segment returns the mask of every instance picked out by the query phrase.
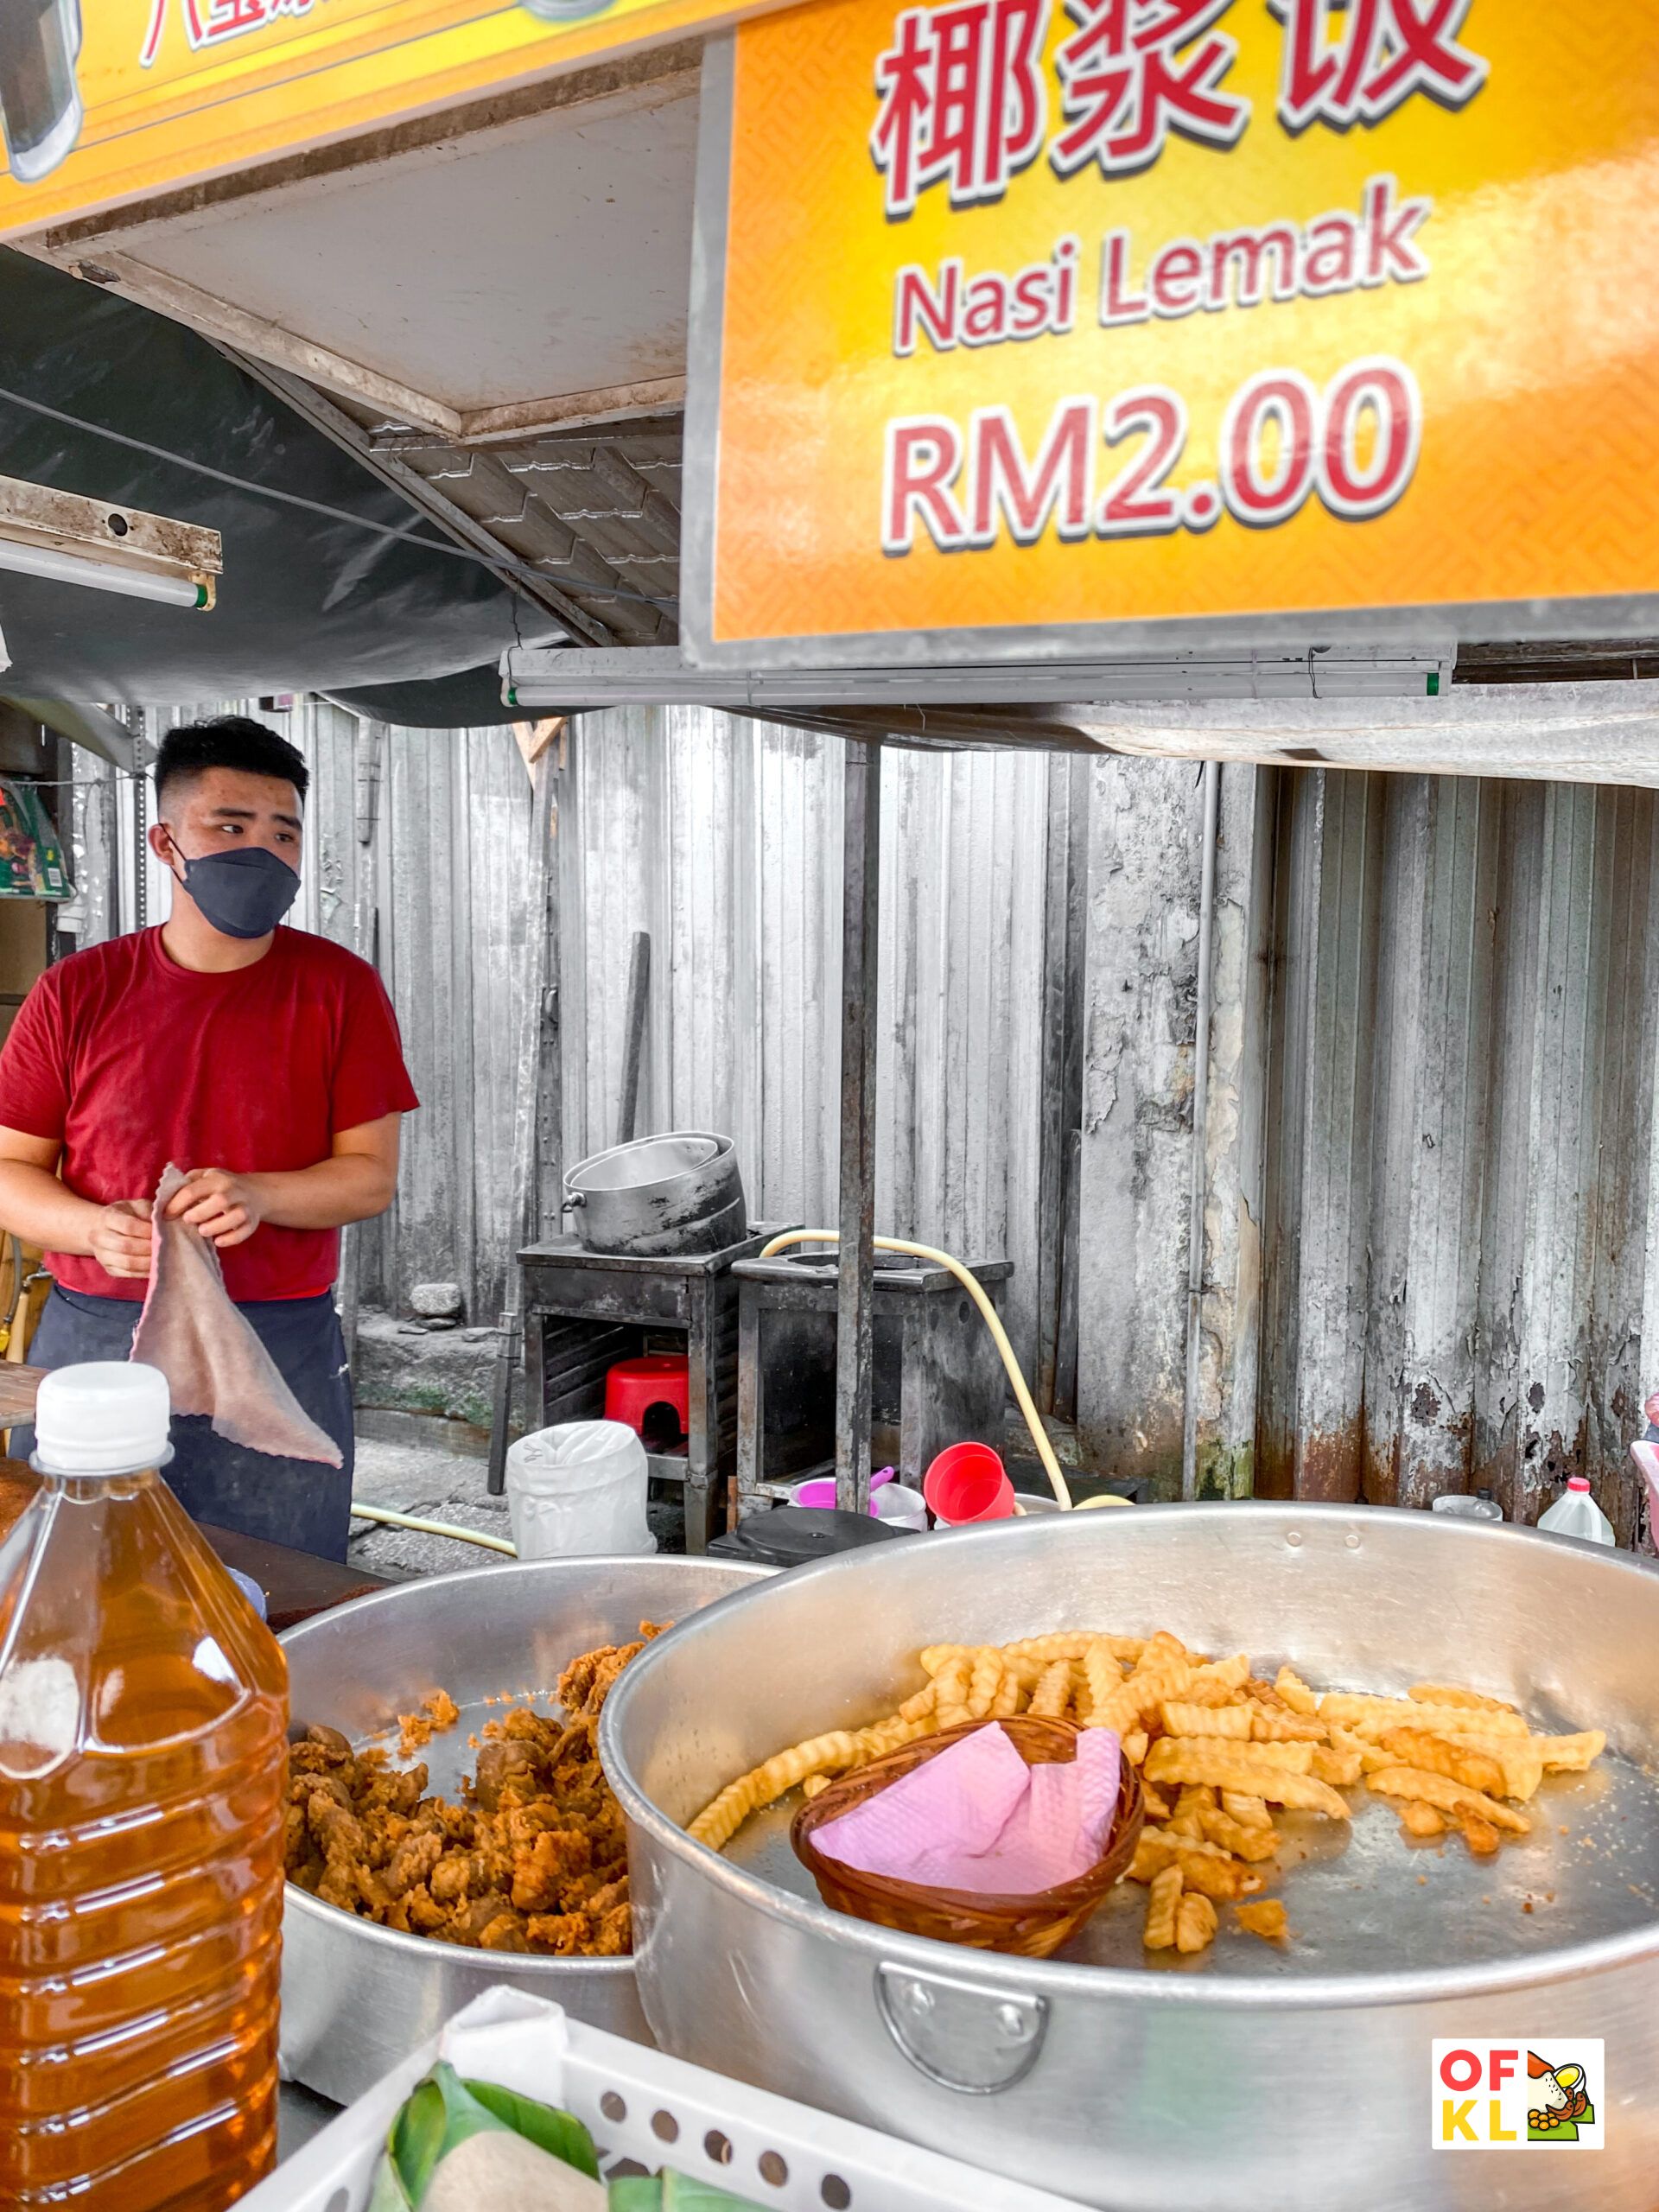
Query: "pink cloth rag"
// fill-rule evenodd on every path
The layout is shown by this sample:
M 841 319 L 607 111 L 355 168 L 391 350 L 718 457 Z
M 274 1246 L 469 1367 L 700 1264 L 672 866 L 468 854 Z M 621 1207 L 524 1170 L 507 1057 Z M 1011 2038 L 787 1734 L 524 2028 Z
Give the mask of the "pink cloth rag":
M 217 1251 L 192 1224 L 164 1218 L 166 1206 L 188 1179 L 183 1171 L 169 1164 L 162 1178 L 152 1209 L 154 1246 L 149 1281 L 130 1357 L 161 1370 L 168 1384 L 174 1414 L 208 1416 L 213 1432 L 232 1443 L 276 1457 L 312 1460 L 339 1467 L 343 1460 L 335 1442 L 302 1410 L 263 1344 L 226 1292 Z
M 919 1885 L 979 1894 L 1028 1896 L 1078 1878 L 1099 1860 L 1107 1848 L 1119 1794 L 1120 1740 L 1110 1730 L 1084 1731 L 1073 1761 L 1027 1766 L 1010 1737 L 999 1725 L 988 1725 L 913 1770 L 860 1806 L 814 1831 L 813 1843 L 825 1855 L 860 1871 Z

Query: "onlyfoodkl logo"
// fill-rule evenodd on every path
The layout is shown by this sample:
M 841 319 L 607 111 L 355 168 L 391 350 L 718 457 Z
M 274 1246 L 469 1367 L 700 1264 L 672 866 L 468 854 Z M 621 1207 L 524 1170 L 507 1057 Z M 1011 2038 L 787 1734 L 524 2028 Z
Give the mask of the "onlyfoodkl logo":
M 1433 2044 L 1432 2142 L 1436 2148 L 1516 2150 L 1544 2147 L 1601 2148 L 1603 2142 L 1604 2044 L 1574 2037 L 1559 2046 L 1438 2040 Z

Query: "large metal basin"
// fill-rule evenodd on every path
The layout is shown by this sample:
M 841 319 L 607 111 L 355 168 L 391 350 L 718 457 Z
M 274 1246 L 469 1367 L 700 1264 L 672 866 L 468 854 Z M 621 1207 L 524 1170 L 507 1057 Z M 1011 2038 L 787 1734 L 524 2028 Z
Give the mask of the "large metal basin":
M 461 1722 L 421 1752 L 435 1790 L 454 1796 L 473 1757 L 466 1741 L 510 1693 L 550 1707 L 557 1677 L 574 1656 L 601 1645 L 632 1640 L 640 1620 L 673 1621 L 767 1576 L 770 1569 L 702 1558 L 581 1557 L 480 1568 L 401 1585 L 309 1620 L 283 1637 L 289 1667 L 290 1712 L 296 1723 L 327 1723 L 359 1744 L 397 1738 L 397 1717 L 442 1687 L 461 1708 Z M 486 1986 L 504 1981 L 550 1999 L 589 2024 L 649 2043 L 631 1959 L 556 1960 L 484 1953 L 398 1933 L 340 1911 L 289 1885 L 284 1913 L 281 2044 L 285 2075 L 343 2103 L 363 2093 Z
M 1659 1579 L 1631 1557 L 1510 1528 L 1421 1514 L 1258 1503 L 1058 1516 L 880 1547 L 798 1571 L 677 1629 L 631 1669 L 606 1708 L 601 1749 L 630 1823 L 639 1978 L 646 2016 L 663 2049 L 1114 2212 L 1550 2212 L 1572 2203 L 1653 2212 L 1659 2193 Z M 1297 1940 L 1281 1953 L 1229 1928 L 1206 1959 L 1147 1965 L 1139 1942 L 1145 1892 L 1126 1885 L 1065 1956 L 1042 1965 L 950 1948 L 830 1914 L 787 1847 L 785 1810 L 751 1823 L 726 1859 L 688 1841 L 680 1827 L 723 1783 L 786 1744 L 887 1710 L 922 1680 L 912 1655 L 933 1640 L 1002 1641 L 1068 1626 L 1141 1631 L 1163 1624 L 1216 1654 L 1246 1648 L 1268 1672 L 1289 1657 L 1318 1683 L 1401 1690 L 1423 1677 L 1460 1680 L 1521 1701 L 1536 1725 L 1605 1726 L 1618 1755 L 1592 1776 L 1546 1781 L 1529 1837 L 1478 1863 L 1457 1842 L 1412 1851 L 1389 1810 L 1357 1791 L 1351 1834 L 1308 1818 L 1295 1824 L 1310 1853 L 1281 1884 Z M 1568 2059 L 1580 2038 L 1605 2039 L 1607 2144 L 1577 2173 L 1569 2145 L 1478 2158 L 1431 2149 L 1431 2041 L 1498 2038 Z

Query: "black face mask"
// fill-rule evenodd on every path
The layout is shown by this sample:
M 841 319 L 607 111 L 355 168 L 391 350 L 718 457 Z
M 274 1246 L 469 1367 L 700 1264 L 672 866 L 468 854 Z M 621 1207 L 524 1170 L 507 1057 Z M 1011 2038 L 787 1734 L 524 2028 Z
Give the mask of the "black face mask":
M 270 933 L 291 907 L 301 887 L 298 874 L 275 853 L 260 847 L 211 854 L 194 860 L 179 854 L 182 872 L 180 879 L 209 925 L 226 936 L 242 940 L 254 940 Z

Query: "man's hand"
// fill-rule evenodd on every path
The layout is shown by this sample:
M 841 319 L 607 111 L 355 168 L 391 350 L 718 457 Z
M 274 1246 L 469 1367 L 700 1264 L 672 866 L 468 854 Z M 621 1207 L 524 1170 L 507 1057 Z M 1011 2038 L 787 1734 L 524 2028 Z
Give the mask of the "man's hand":
M 89 1234 L 90 1253 L 109 1274 L 118 1277 L 144 1279 L 150 1274 L 152 1242 L 149 1205 L 138 1199 L 110 1203 L 99 1209 Z
M 182 1218 L 195 1227 L 207 1240 L 224 1250 L 247 1242 L 265 1217 L 255 1178 L 216 1168 L 190 1171 L 188 1179 L 166 1208 L 167 1219 Z

